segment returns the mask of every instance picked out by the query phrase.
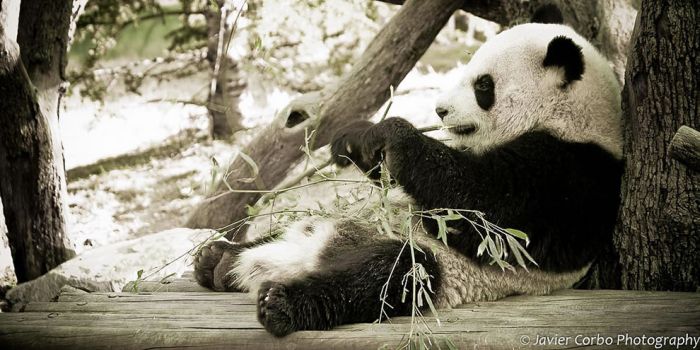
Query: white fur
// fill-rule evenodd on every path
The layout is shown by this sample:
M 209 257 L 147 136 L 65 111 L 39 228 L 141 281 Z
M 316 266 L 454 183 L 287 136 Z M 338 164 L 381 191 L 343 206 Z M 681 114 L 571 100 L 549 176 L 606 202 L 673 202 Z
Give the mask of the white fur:
M 335 225 L 333 221 L 317 217 L 313 217 L 297 222 L 288 227 L 283 235 L 279 240 L 243 251 L 230 272 L 237 278 L 232 282 L 239 288 L 256 293 L 261 283 L 267 281 L 284 282 L 304 275 L 318 269 L 318 259 L 323 248 L 327 245 L 329 240 L 335 232 Z
M 444 118 L 445 125 L 458 125 L 475 124 L 478 130 L 471 135 L 453 135 L 453 146 L 460 148 L 467 147 L 479 153 L 509 141 L 528 131 L 544 129 L 551 131 L 565 140 L 579 142 L 595 142 L 619 158 L 621 154 L 621 128 L 620 87 L 608 62 L 590 43 L 569 27 L 563 25 L 530 23 L 516 26 L 499 34 L 480 47 L 465 68 L 464 76 L 456 86 L 439 98 L 436 105 L 451 112 Z M 562 91 L 563 69 L 542 66 L 549 42 L 558 35 L 572 39 L 582 50 L 585 66 L 581 80 L 575 81 Z M 474 81 L 482 74 L 491 74 L 495 84 L 495 103 L 489 111 L 485 111 L 477 105 L 473 88 Z

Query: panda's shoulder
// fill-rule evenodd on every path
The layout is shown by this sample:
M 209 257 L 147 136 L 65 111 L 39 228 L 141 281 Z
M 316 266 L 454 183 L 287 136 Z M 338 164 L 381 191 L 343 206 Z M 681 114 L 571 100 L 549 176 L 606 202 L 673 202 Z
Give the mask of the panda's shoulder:
M 576 166 L 576 168 L 595 168 L 604 167 L 616 170 L 622 162 L 602 146 L 592 142 L 578 142 L 563 139 L 559 136 L 550 131 L 544 130 L 537 130 L 525 133 L 506 143 L 493 151 L 502 153 L 526 160 L 536 161 L 542 164 L 555 162 L 557 163 L 566 162 Z M 560 164 L 547 164 L 551 166 Z

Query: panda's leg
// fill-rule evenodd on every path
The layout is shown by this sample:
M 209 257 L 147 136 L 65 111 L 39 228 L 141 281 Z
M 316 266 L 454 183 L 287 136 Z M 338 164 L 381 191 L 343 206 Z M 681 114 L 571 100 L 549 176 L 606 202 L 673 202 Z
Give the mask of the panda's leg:
M 277 336 L 282 336 L 298 330 L 326 330 L 341 324 L 361 322 L 371 322 L 379 318 L 382 307 L 382 294 L 387 305 L 383 309 L 387 316 L 410 315 L 412 304 L 409 296 L 403 303 L 402 298 L 404 287 L 402 280 L 405 274 L 415 266 L 409 247 L 399 241 L 391 239 L 371 240 L 365 244 L 335 247 L 329 247 L 324 256 L 332 259 L 321 259 L 320 268 L 306 275 L 286 282 L 268 281 L 261 285 L 258 294 L 258 319 L 267 330 Z M 439 288 L 440 277 L 437 262 L 431 254 L 426 255 L 416 250 L 414 254 L 416 264 L 421 264 L 430 276 L 433 290 Z
M 195 276 L 201 285 L 219 291 L 248 291 L 255 293 L 261 283 L 268 280 L 285 281 L 298 277 L 316 269 L 319 257 L 324 248 L 329 245 L 328 242 L 336 233 L 335 225 L 332 221 L 316 217 L 312 217 L 305 220 L 298 221 L 286 228 L 285 232 L 275 238 L 265 237 L 248 243 L 238 244 L 221 241 L 212 242 L 202 248 L 195 259 Z
M 194 275 L 199 284 L 205 287 L 218 291 L 242 291 L 241 288 L 234 284 L 235 276 L 229 273 L 231 268 L 238 258 L 241 253 L 248 249 L 265 244 L 272 240 L 269 238 L 260 238 L 254 241 L 242 243 L 234 243 L 220 240 L 207 243 L 196 254 L 194 260 Z

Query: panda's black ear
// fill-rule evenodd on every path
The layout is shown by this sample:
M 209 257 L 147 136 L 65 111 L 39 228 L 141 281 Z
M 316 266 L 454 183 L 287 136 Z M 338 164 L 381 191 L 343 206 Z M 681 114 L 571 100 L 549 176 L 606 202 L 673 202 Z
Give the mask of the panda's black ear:
M 535 11 L 531 18 L 531 23 L 557 24 L 563 24 L 563 16 L 560 10 L 556 5 L 552 3 L 548 3 L 541 6 Z
M 576 80 L 580 80 L 585 69 L 583 55 L 581 47 L 574 43 L 571 39 L 564 36 L 556 36 L 548 45 L 547 52 L 543 64 L 544 67 L 548 67 L 552 66 L 556 67 L 560 67 L 564 69 L 564 83 L 562 87 L 566 87 L 570 83 Z

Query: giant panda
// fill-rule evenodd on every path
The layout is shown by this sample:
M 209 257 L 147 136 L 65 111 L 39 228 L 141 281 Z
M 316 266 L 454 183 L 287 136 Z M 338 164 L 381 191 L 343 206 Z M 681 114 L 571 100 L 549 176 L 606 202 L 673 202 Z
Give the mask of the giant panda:
M 333 159 L 340 167 L 354 164 L 374 179 L 380 161 L 413 206 L 426 209 L 459 208 L 483 211 L 491 222 L 506 228 L 516 228 L 530 235 L 527 250 L 538 264 L 504 271 L 476 253 L 482 238 L 467 221 L 451 221 L 446 245 L 435 238 L 435 224 L 427 219 L 416 239 L 420 249 L 412 256 L 398 235 L 382 234 L 353 215 L 341 220 L 321 216 L 304 218 L 286 227 L 283 234 L 276 238 L 266 237 L 238 244 L 215 240 L 201 249 L 195 258 L 195 276 L 201 285 L 219 291 L 250 291 L 256 296 L 258 319 L 271 334 L 282 336 L 298 330 L 325 330 L 345 323 L 372 322 L 380 316 L 381 294 L 391 307 L 383 308 L 387 316 L 410 315 L 412 302 L 403 300 L 402 276 L 419 262 L 429 276 L 434 306 L 445 309 L 467 302 L 493 300 L 516 294 L 537 295 L 572 286 L 584 276 L 604 243 L 609 240 L 617 212 L 622 165 L 621 150 L 620 87 L 607 61 L 587 40 L 565 25 L 548 23 L 525 23 L 502 32 L 481 46 L 466 66 L 463 78 L 437 101 L 436 113 L 446 126 L 451 139 L 449 144 L 424 135 L 406 120 L 391 117 L 375 124 L 363 121 L 352 124 L 338 132 L 330 145 Z

